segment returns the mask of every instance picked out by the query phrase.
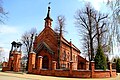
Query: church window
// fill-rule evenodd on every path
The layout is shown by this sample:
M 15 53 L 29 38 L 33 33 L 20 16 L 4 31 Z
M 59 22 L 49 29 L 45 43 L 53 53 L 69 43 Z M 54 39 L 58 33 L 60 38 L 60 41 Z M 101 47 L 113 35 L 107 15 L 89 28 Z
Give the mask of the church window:
M 66 64 L 61 64 L 62 69 L 63 68 L 66 68 Z
M 69 56 L 69 51 L 68 54 Z
M 76 55 L 76 60 L 77 62 L 78 58 Z
M 63 60 L 66 60 L 66 52 L 64 50 L 63 55 Z
M 73 61 L 75 61 L 75 55 L 73 55 Z
M 69 51 L 67 55 L 67 60 L 70 61 L 70 56 Z
M 68 54 L 67 59 L 69 62 L 69 56 Z
M 69 68 L 69 63 L 67 63 L 67 67 Z

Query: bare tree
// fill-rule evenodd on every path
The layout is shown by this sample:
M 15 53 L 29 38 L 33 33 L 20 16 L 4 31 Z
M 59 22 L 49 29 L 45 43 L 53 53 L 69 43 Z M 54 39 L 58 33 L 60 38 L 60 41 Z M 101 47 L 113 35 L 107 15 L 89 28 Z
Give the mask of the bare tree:
M 65 27 L 65 17 L 61 15 L 60 14 L 57 18 L 57 25 L 55 29 L 55 30 L 58 34 L 57 38 L 58 36 L 58 68 L 60 68 L 60 57 L 61 49 L 60 51 L 61 45 L 61 38 L 62 38 Z
M 83 45 L 83 49 L 84 51 L 83 50 L 84 53 L 82 54 L 89 57 L 89 62 L 91 60 L 90 51 L 90 46 L 89 37 L 86 35 L 84 35 L 82 40 L 83 42 L 82 41 Z
M 95 11 L 90 5 L 86 5 L 85 7 L 86 8 L 82 10 L 78 10 L 77 14 L 75 15 L 76 25 L 79 29 L 81 33 L 81 35 L 86 36 L 86 39 L 90 39 L 89 40 L 87 45 L 89 45 L 89 48 L 88 48 L 91 55 L 91 60 L 93 60 L 94 54 L 93 42 L 95 37 L 95 32 L 94 34 L 95 28 L 93 21 L 94 23 L 94 21 L 92 17 L 92 16 Z
M 76 21 L 76 25 L 79 29 L 80 30 L 80 34 L 81 34 L 84 46 L 83 46 L 85 50 L 88 54 L 90 62 L 92 59 L 93 61 L 94 55 L 96 53 L 94 53 L 97 48 L 98 45 L 101 44 L 102 44 L 103 38 L 104 36 L 105 38 L 104 34 L 107 30 L 106 26 L 107 22 L 106 20 L 108 16 L 108 15 L 101 14 L 101 13 L 97 11 L 93 8 L 92 9 L 91 5 L 88 4 L 84 7 L 86 8 L 82 10 L 78 10 L 78 11 L 75 17 Z M 97 45 L 96 43 L 97 41 Z
M 107 19 L 108 15 L 103 15 L 99 12 L 98 14 L 97 12 L 91 17 L 94 19 L 96 28 L 96 32 L 97 38 L 96 36 L 98 45 L 101 45 L 102 43 L 103 34 L 107 31 L 107 28 L 104 28 L 107 23 L 108 22 L 104 19 Z
M 111 16 L 113 19 L 113 21 L 119 24 L 120 24 L 120 1 L 118 0 L 108 0 L 107 5 L 111 8 L 112 12 L 112 16 Z
M 55 31 L 61 35 L 62 36 L 65 31 L 66 33 L 65 28 L 65 19 L 66 21 L 65 16 L 61 15 L 60 14 L 57 18 L 57 23 L 56 21 L 57 24 L 55 28 Z
M 0 0 L 0 23 L 4 23 L 7 17 L 8 12 L 6 12 L 2 5 L 3 1 L 2 3 L 2 0 Z
M 33 42 L 36 34 L 36 30 L 37 29 L 33 28 L 29 31 L 24 33 L 21 38 L 23 45 L 25 47 L 25 51 L 27 54 L 27 58 L 29 55 L 29 54 L 33 49 Z M 27 70 L 28 68 L 28 64 L 29 58 L 28 57 L 27 63 Z
M 109 47 L 112 53 L 113 53 L 113 46 L 115 46 L 114 43 L 118 43 L 119 45 L 120 41 L 120 0 L 108 0 L 108 4 L 107 2 L 108 7 L 110 7 L 112 14 L 110 16 L 110 21 L 109 32 L 109 36 L 108 34 L 109 38 L 109 44 L 110 46 Z

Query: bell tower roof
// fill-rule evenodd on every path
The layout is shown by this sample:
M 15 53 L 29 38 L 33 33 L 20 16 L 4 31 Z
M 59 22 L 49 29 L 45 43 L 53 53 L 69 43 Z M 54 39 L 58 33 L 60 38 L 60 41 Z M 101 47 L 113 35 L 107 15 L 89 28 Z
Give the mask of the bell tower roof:
M 48 6 L 48 10 L 46 18 L 44 19 L 45 21 L 45 28 L 53 26 L 52 25 L 52 21 L 53 21 L 51 17 L 50 16 L 50 6 Z M 49 2 L 49 4 L 50 4 L 50 3 Z

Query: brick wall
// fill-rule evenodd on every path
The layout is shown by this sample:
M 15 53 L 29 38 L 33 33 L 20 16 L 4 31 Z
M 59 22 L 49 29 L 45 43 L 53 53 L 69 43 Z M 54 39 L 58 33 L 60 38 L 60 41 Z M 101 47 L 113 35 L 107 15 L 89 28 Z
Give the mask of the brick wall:
M 67 77 L 69 76 L 69 70 L 55 70 L 55 75 L 54 76 Z
M 14 55 L 10 57 L 8 62 L 4 67 L 3 65 L 2 71 L 13 71 L 17 72 L 20 71 L 20 64 L 21 56 L 21 52 L 17 51 L 13 51 L 12 54 Z M 4 63 L 3 62 L 3 64 L 4 64 Z
M 7 67 L 3 67 L 2 70 L 2 72 L 7 71 L 9 71 L 9 68 Z
M 18 72 L 20 69 L 20 64 L 21 54 L 17 52 L 15 52 L 14 56 L 13 54 L 14 59 L 13 66 L 13 71 Z
M 35 68 L 35 61 L 36 53 L 32 52 L 29 54 L 29 63 L 28 68 L 28 72 L 31 73 L 33 68 Z
M 41 69 L 40 74 L 49 76 L 52 75 L 52 70 L 42 70 Z
M 109 78 L 110 76 L 110 70 L 106 71 L 99 70 L 95 70 L 93 76 L 95 78 Z
M 116 73 L 117 74 L 115 69 L 113 70 L 112 71 L 112 77 L 116 77 Z
M 92 69 L 90 70 L 73 70 L 73 66 L 74 68 L 73 64 L 75 63 L 71 62 L 70 63 L 70 70 L 68 70 L 56 69 L 55 65 L 56 67 L 56 63 L 57 62 L 53 61 L 52 66 L 52 70 L 42 69 L 38 70 L 36 69 L 32 69 L 31 73 L 36 74 L 44 75 L 51 76 L 67 77 L 71 77 L 82 78 L 103 78 L 116 77 L 116 70 L 105 70 L 107 71 L 101 70 L 97 70 L 93 69 L 96 68 L 94 66 L 94 62 L 91 62 Z
M 39 74 L 41 75 L 52 76 L 66 77 L 70 77 L 83 78 L 91 78 L 91 71 L 89 70 L 73 70 L 71 75 L 70 73 L 70 70 L 56 70 L 55 69 L 54 74 L 52 70 L 42 70 L 44 69 L 40 70 Z M 107 71 L 102 71 L 96 70 L 93 75 L 93 78 L 109 78 L 110 76 L 109 70 Z M 33 69 L 32 73 L 34 74 L 38 74 L 36 69 Z M 116 77 L 116 73 L 114 70 L 112 75 L 114 75 L 111 77 Z
M 82 70 L 80 71 L 76 70 L 72 72 L 72 77 L 85 78 L 90 78 L 91 74 L 91 71 L 87 70 Z

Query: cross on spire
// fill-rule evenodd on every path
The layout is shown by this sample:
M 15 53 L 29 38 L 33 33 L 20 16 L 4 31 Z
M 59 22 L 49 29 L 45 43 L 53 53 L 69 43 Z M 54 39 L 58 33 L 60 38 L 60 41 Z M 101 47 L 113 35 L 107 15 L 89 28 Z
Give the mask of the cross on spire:
M 50 5 L 52 3 L 50 2 L 47 4 Z

